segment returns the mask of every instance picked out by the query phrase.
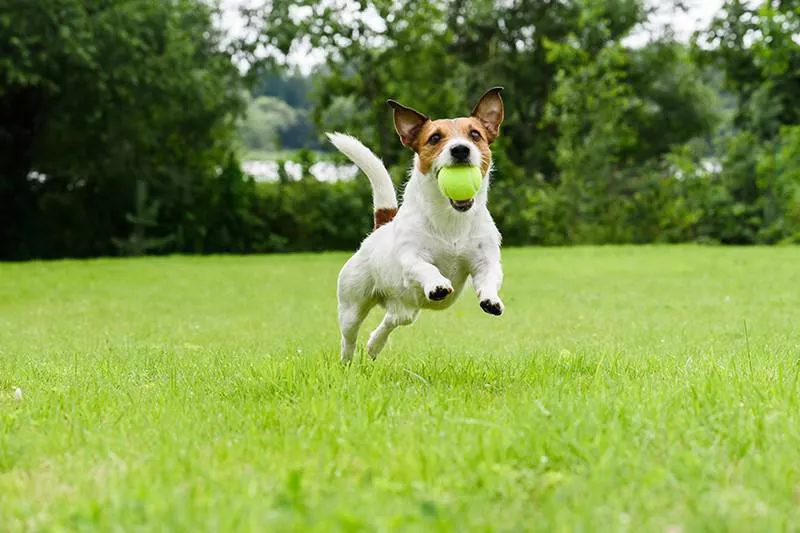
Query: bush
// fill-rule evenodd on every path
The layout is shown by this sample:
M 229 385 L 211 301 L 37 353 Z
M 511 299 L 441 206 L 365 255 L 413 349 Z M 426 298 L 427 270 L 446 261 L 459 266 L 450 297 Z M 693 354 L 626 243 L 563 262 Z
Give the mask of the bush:
M 327 184 L 308 178 L 298 181 L 260 184 L 252 218 L 259 221 L 254 228 L 253 246 L 250 251 L 258 253 L 339 250 L 354 250 L 372 228 L 372 198 L 368 182 L 362 176 L 355 180 Z

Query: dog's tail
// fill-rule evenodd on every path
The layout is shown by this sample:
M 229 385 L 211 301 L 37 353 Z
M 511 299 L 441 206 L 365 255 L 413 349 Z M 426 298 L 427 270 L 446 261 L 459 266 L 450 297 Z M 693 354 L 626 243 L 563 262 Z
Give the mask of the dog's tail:
M 378 157 L 358 140 L 351 136 L 340 133 L 328 133 L 327 135 L 332 144 L 358 166 L 367 176 L 371 183 L 373 194 L 374 220 L 374 229 L 392 221 L 398 209 L 397 199 L 393 183 L 387 169 Z

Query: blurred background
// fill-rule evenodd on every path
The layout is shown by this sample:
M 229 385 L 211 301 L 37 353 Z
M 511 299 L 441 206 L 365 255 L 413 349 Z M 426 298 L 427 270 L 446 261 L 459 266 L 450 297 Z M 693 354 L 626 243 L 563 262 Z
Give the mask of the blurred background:
M 505 86 L 506 122 L 495 148 L 496 174 L 489 204 L 508 246 L 618 243 L 672 243 L 773 244 L 800 241 L 800 0 L 649 2 L 645 0 L 324 0 L 320 1 L 88 0 L 0 0 L 0 260 L 182 253 L 257 253 L 354 249 L 371 228 L 372 210 L 368 180 L 324 143 L 323 131 L 338 130 L 356 135 L 382 156 L 400 186 L 412 159 L 394 135 L 387 98 L 393 98 L 435 117 L 467 115 L 481 93 L 493 85 Z

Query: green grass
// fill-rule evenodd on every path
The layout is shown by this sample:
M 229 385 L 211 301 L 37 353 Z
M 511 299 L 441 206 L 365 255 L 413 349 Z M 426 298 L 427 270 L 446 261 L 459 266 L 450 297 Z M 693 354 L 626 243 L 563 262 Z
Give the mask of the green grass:
M 424 313 L 415 326 L 397 331 L 375 364 L 359 357 L 349 369 L 338 365 L 334 286 L 344 255 L 107 260 L 0 265 L 0 531 L 685 531 L 796 531 L 800 529 L 800 248 L 611 247 L 505 251 L 507 314 L 499 320 L 482 314 L 471 291 L 448 313 Z M 23 401 L 14 400 L 13 387 L 22 387 Z M 378 324 L 375 312 L 366 327 Z

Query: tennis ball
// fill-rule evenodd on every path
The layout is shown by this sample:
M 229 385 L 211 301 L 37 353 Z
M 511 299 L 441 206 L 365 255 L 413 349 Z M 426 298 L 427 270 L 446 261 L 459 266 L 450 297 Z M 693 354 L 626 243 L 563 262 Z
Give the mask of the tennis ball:
M 482 176 L 479 168 L 472 166 L 452 166 L 442 168 L 439 172 L 437 177 L 440 190 L 446 197 L 456 201 L 465 201 L 473 198 L 481 186 Z

